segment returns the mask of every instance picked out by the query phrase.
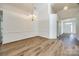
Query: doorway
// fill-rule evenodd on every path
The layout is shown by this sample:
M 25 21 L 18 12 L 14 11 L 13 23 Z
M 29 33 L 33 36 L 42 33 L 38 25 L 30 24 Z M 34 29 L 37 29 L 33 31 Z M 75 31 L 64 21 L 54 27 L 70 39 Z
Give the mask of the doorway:
M 61 34 L 66 33 L 74 33 L 72 34 L 76 33 L 76 19 L 68 19 L 66 20 L 62 20 L 61 23 Z
M 71 22 L 65 22 L 64 24 L 63 22 L 62 29 L 62 33 L 73 33 L 73 27 Z

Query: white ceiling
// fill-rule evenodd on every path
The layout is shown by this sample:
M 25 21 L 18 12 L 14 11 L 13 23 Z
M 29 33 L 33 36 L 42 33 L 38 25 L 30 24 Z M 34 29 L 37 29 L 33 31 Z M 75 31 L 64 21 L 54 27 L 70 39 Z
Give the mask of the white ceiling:
M 74 8 L 79 8 L 79 4 L 75 3 L 56 3 L 52 5 L 52 10 L 55 14 L 56 13 L 62 10 L 63 10 L 64 6 L 68 6 L 69 9 Z
M 29 13 L 30 12 L 31 13 L 33 9 L 33 4 L 31 3 L 3 3 L 1 4 L 0 2 L 0 5 L 7 6 L 5 5 L 12 6 L 21 10 L 25 11 Z
M 10 5 L 24 11 L 32 13 L 34 5 L 33 3 L 3 3 L 3 5 Z M 68 8 L 79 8 L 79 4 L 75 3 L 54 3 L 56 4 L 52 3 L 52 9 L 54 13 L 56 13 L 62 10 L 63 10 L 64 6 L 68 6 Z M 0 5 L 1 5 L 1 4 L 0 3 Z M 37 5 L 37 4 L 36 3 L 36 5 Z M 39 3 L 39 5 L 40 5 L 40 4 Z
M 15 7 L 23 10 L 29 12 L 31 12 L 33 8 L 33 4 L 31 3 L 12 3 L 11 5 Z

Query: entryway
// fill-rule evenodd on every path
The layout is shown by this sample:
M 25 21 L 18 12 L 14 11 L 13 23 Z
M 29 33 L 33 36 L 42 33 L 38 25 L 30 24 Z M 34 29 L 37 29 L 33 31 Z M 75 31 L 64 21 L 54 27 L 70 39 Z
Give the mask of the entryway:
M 61 34 L 66 33 L 74 33 L 75 35 L 76 31 L 76 19 L 74 18 L 70 18 L 72 19 L 61 20 Z

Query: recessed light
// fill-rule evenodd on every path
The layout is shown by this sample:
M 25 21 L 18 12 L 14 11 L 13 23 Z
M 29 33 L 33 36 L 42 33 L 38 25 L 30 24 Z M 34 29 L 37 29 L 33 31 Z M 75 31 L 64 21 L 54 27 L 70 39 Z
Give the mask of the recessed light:
M 67 10 L 68 10 L 68 6 L 66 6 L 62 9 Z

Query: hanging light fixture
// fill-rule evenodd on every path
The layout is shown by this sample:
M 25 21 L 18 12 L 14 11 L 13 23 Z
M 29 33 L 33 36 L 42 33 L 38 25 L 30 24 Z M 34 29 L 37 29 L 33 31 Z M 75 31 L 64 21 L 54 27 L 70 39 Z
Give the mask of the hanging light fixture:
M 33 20 L 33 16 L 34 12 L 33 8 L 34 10 L 33 5 L 32 3 L 32 22 Z
M 35 12 L 36 6 L 35 8 L 34 4 L 32 4 L 33 8 L 32 9 L 32 20 L 33 22 L 36 18 Z

